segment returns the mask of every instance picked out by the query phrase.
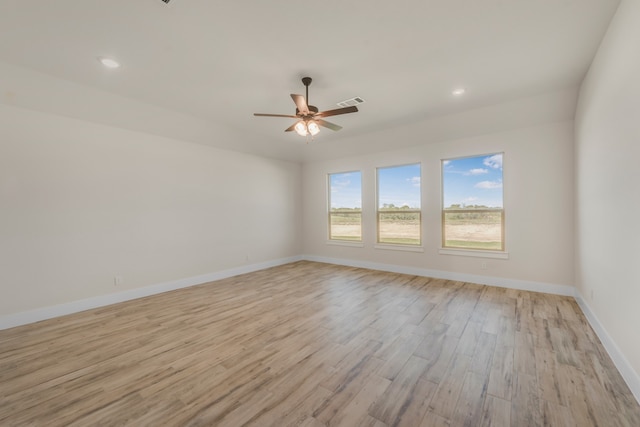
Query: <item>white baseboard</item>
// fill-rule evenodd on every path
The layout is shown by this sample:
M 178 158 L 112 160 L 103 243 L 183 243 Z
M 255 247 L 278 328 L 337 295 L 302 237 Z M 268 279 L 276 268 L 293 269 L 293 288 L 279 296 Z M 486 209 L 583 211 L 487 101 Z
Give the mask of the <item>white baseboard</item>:
M 171 281 L 111 294 L 99 296 L 71 302 L 8 315 L 0 316 L 0 330 L 6 329 L 83 311 L 144 297 L 227 278 L 289 263 L 301 260 L 301 256 L 290 257 L 253 264 L 207 274 Z
M 621 351 L 618 346 L 608 333 L 604 327 L 580 293 L 576 291 L 576 300 L 581 309 L 606 350 L 620 373 L 640 405 L 640 374 L 636 372 Z
M 575 287 L 568 285 L 554 284 L 528 281 L 495 277 L 476 275 L 446 271 L 426 269 L 356 260 L 332 258 L 312 255 L 306 255 L 302 258 L 306 260 L 375 270 L 429 277 L 441 279 L 459 281 L 513 289 L 547 293 L 566 296 L 575 296 Z

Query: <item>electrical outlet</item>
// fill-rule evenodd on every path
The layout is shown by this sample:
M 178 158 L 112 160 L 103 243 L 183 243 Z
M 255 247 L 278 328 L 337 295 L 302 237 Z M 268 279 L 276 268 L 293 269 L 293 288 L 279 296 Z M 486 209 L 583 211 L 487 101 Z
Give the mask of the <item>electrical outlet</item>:
M 122 284 L 123 280 L 122 276 L 114 276 L 114 286 L 118 286 Z
M 481 269 L 485 270 L 489 267 L 488 266 L 486 261 L 482 261 L 481 265 Z
M 246 261 L 249 262 L 250 260 L 250 255 L 251 254 L 247 253 L 245 259 L 246 257 Z

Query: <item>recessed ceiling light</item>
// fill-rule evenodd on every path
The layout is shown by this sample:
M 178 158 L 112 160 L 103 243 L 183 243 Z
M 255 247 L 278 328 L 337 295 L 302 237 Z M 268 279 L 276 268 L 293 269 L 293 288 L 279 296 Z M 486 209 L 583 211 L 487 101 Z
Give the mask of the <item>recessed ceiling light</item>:
M 467 91 L 463 88 L 457 88 L 452 91 L 452 94 L 455 96 L 460 96 L 462 95 Z
M 113 59 L 105 57 L 98 57 L 98 61 L 103 65 L 108 68 L 116 68 L 121 67 L 119 63 Z

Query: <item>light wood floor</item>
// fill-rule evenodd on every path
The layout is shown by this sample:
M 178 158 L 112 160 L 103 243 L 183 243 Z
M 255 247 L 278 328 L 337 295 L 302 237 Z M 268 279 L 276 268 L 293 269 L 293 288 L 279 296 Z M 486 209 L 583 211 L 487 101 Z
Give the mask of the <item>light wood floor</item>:
M 8 330 L 0 331 L 0 425 L 84 426 L 91 425 L 116 425 L 317 426 L 330 425 L 353 426 L 506 426 L 640 426 L 640 408 L 575 303 L 571 298 L 309 262 L 300 262 L 237 277 Z

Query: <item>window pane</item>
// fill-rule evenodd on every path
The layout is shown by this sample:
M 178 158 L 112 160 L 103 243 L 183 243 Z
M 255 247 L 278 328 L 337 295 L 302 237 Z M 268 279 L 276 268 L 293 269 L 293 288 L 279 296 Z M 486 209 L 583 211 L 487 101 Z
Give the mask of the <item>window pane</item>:
M 378 243 L 421 245 L 421 194 L 420 190 L 421 178 L 421 168 L 419 164 L 383 168 L 378 168 L 377 173 L 378 195 Z
M 502 163 L 504 156 L 500 153 L 490 155 L 446 160 L 442 160 L 443 188 L 443 247 L 491 250 L 504 250 L 503 172 Z
M 404 244 L 420 245 L 420 232 L 421 216 L 419 211 L 398 210 L 393 212 L 385 211 L 379 211 L 379 220 L 378 224 L 379 230 L 379 243 Z
M 361 173 L 358 171 L 333 174 L 329 174 L 329 238 L 334 240 L 362 241 L 361 225 L 362 217 L 361 212 Z

